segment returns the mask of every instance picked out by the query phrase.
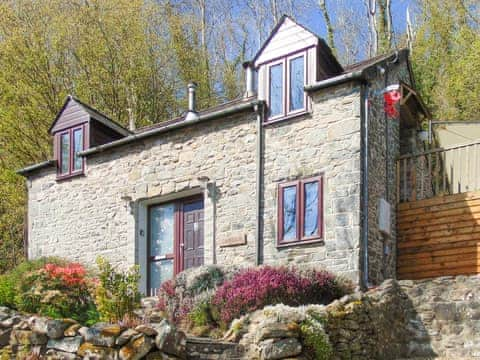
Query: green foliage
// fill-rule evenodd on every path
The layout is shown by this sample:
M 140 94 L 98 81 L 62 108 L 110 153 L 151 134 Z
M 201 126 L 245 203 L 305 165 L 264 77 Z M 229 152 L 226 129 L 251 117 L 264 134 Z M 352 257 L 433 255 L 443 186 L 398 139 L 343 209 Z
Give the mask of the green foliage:
M 138 289 L 138 282 L 140 278 L 138 266 L 134 266 L 129 270 L 125 272 L 119 272 L 107 261 L 99 256 L 97 263 L 99 270 L 98 283 L 95 290 L 95 300 L 101 321 L 114 322 L 121 321 L 125 315 L 133 316 L 133 311 L 140 306 L 140 301 L 141 295 Z
M 209 302 L 204 301 L 200 303 L 195 307 L 193 309 L 188 315 L 189 318 L 195 327 L 208 326 L 213 323 L 212 322 L 211 307 Z
M 28 291 L 31 284 L 29 280 L 30 274 L 44 267 L 48 263 L 61 265 L 65 265 L 65 261 L 61 259 L 53 257 L 47 257 L 23 262 L 12 270 L 0 276 L 0 305 L 7 306 L 13 308 L 17 308 L 18 305 L 14 299 L 21 294 L 25 291 Z
M 441 0 L 422 0 L 421 18 L 413 48 L 413 67 L 419 91 L 425 101 L 433 113 L 436 119 L 447 120 L 472 120 L 476 119 L 480 110 L 480 105 L 477 100 L 480 96 L 480 74 L 478 70 L 480 63 L 480 31 L 478 25 L 478 16 L 474 13 L 479 10 L 478 4 L 475 4 L 468 0 L 454 0 L 446 2 Z
M 203 292 L 214 289 L 223 283 L 225 275 L 223 271 L 219 267 L 213 266 L 208 266 L 205 272 L 196 277 L 189 288 L 187 289 L 189 293 L 194 294 L 192 295 L 197 295 Z
M 308 314 L 307 319 L 302 322 L 300 326 L 301 331 L 304 344 L 309 348 L 313 350 L 315 354 L 315 358 L 318 360 L 328 360 L 332 358 L 333 354 L 333 349 L 330 343 L 327 335 L 324 330 L 324 319 L 319 315 L 312 312 Z

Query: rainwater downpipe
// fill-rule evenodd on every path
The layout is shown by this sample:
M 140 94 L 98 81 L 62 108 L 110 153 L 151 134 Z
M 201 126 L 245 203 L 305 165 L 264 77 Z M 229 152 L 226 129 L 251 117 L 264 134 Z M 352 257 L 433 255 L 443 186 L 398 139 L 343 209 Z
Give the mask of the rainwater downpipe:
M 363 232 L 362 236 L 363 238 L 362 245 L 363 243 L 363 269 L 362 273 L 363 277 L 362 282 L 365 289 L 369 288 L 369 266 L 368 247 L 369 225 L 368 223 L 369 219 L 368 213 L 369 193 L 368 185 L 369 181 L 368 173 L 369 161 L 369 139 L 368 135 L 369 127 L 369 84 L 362 84 L 362 91 L 361 91 L 363 98 L 361 103 L 363 115 L 363 170 L 362 193 L 363 191 L 362 202 L 362 220 L 363 224 L 362 228 Z
M 257 118 L 257 133 L 256 156 L 256 226 L 255 249 L 255 259 L 256 265 L 260 265 L 263 263 L 262 242 L 262 228 L 261 215 L 263 172 L 263 122 L 264 108 L 263 103 L 260 103 L 254 106 Z

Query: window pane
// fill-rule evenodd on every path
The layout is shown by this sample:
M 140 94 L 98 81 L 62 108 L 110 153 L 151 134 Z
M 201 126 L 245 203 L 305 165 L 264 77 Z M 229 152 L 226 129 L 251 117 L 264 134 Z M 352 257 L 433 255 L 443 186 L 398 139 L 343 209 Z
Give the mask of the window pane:
M 150 224 L 150 256 L 162 256 L 173 253 L 174 239 L 174 216 L 175 208 L 174 204 L 168 204 L 166 205 L 156 206 L 151 209 Z
M 74 170 L 81 170 L 82 168 L 82 157 L 78 156 L 77 153 L 83 150 L 83 129 L 78 129 L 73 132 L 74 150 Z
M 60 163 L 61 161 L 61 173 L 64 174 L 69 172 L 70 154 L 70 137 L 68 133 L 61 135 L 61 152 L 60 157 L 61 155 Z
M 283 240 L 287 241 L 296 239 L 297 229 L 297 219 L 296 215 L 297 211 L 296 204 L 297 206 L 297 191 L 295 186 L 283 188 Z
M 166 260 L 158 261 L 150 263 L 150 290 L 151 294 L 155 294 L 160 287 L 162 283 L 173 278 L 174 271 L 173 266 L 173 260 L 168 259 Z
M 313 182 L 304 184 L 304 207 L 305 213 L 303 235 L 307 237 L 311 236 L 318 235 L 319 224 L 318 223 L 319 213 L 318 215 L 319 205 L 319 186 L 318 182 Z
M 270 67 L 270 87 L 269 96 L 270 112 L 270 116 L 274 116 L 279 115 L 283 113 L 283 69 L 282 71 L 283 64 L 279 64 Z
M 304 56 L 290 60 L 290 87 L 289 91 L 290 95 L 289 100 L 290 102 L 289 107 L 289 111 L 299 110 L 304 108 Z

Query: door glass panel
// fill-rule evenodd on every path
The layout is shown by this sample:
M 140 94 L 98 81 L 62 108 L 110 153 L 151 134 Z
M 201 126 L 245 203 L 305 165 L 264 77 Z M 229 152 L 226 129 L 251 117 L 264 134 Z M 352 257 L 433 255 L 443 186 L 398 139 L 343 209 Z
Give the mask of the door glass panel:
M 151 233 L 150 240 L 150 256 L 162 256 L 174 253 L 174 218 L 175 208 L 174 204 L 165 204 L 167 205 L 156 206 L 151 209 L 150 224 L 150 229 Z
M 304 184 L 304 192 L 305 196 L 304 203 L 304 209 L 305 213 L 303 235 L 307 237 L 317 235 L 319 226 L 318 222 L 319 200 L 319 186 L 318 182 L 313 182 Z
M 290 84 L 289 111 L 294 111 L 299 110 L 304 108 L 304 60 L 303 56 L 290 60 Z
M 69 133 L 66 133 L 61 135 L 61 155 L 60 153 L 61 159 L 61 173 L 64 174 L 69 172 L 70 150 L 70 138 Z
M 269 95 L 270 115 L 271 117 L 282 114 L 283 112 L 283 64 L 279 64 L 270 67 L 270 88 Z
M 297 195 L 296 186 L 283 188 L 283 240 L 287 241 L 296 239 L 297 227 L 296 215 Z
M 159 288 L 163 282 L 172 279 L 174 274 L 173 263 L 173 259 L 166 259 L 168 260 L 156 261 L 150 263 L 150 283 L 153 290 L 155 290 Z M 157 291 L 153 291 L 154 294 Z

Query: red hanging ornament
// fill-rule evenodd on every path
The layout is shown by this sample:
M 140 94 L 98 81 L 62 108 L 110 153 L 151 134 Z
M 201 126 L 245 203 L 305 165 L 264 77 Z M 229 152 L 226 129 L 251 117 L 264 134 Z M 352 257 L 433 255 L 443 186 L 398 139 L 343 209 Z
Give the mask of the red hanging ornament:
M 383 95 L 384 95 L 384 109 L 388 117 L 394 118 L 399 116 L 399 113 L 397 105 L 401 98 L 401 94 L 399 90 L 398 90 L 396 86 L 395 87 L 391 86 L 393 87 L 387 87 Z

